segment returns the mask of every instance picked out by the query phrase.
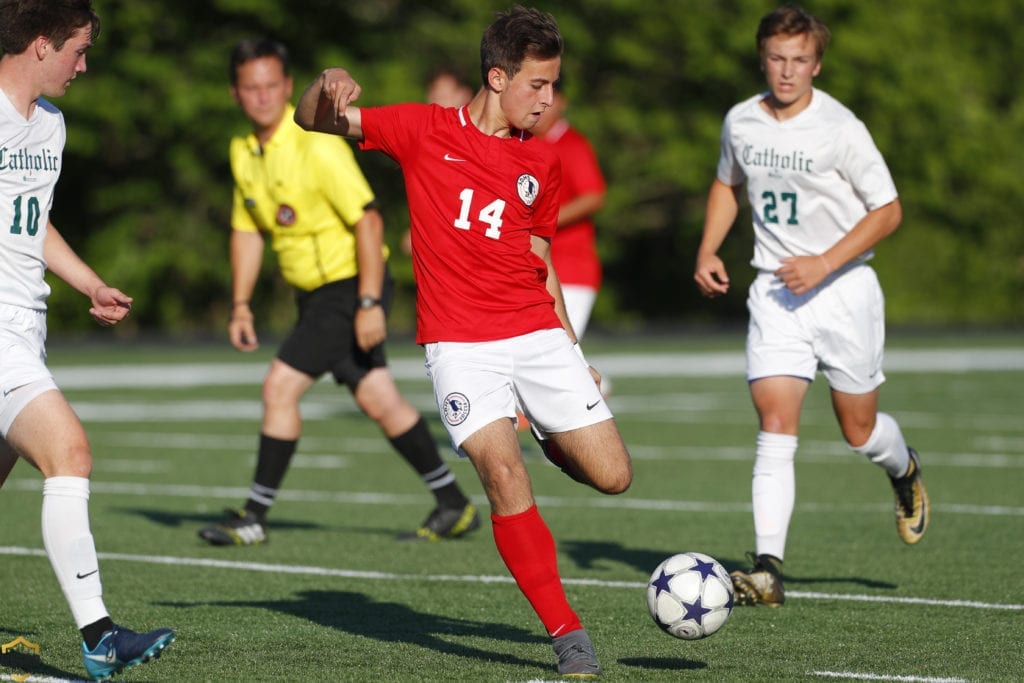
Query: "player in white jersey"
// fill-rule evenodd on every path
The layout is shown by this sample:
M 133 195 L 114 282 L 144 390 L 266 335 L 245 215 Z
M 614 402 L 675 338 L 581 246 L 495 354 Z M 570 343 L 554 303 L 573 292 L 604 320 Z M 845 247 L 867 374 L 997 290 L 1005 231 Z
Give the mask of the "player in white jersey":
M 732 572 L 738 603 L 780 606 L 784 601 L 782 569 L 787 532 L 795 501 L 794 462 L 802 401 L 818 369 L 829 382 L 834 410 L 847 445 L 886 470 L 895 493 L 897 530 L 904 543 L 919 542 L 928 524 L 929 505 L 916 452 L 907 446 L 894 418 L 878 411 L 884 339 L 884 299 L 873 269 L 867 265 L 874 246 L 897 228 L 903 215 L 893 180 L 866 127 L 838 101 L 812 86 L 831 35 L 825 25 L 799 8 L 788 4 L 762 18 L 757 35 L 758 50 L 769 90 L 733 107 L 724 120 L 717 176 L 709 192 L 703 235 L 696 262 L 695 280 L 703 295 L 714 298 L 728 292 L 729 276 L 717 253 L 738 214 L 740 185 L 746 183 L 755 234 L 753 265 L 758 271 L 748 296 L 747 378 L 759 422 L 752 488 L 756 548 L 750 572 Z
M 74 253 L 48 219 L 66 135 L 62 114 L 42 97 L 62 96 L 73 79 L 86 70 L 86 53 L 99 31 L 99 21 L 88 0 L 0 0 L 0 173 L 0 486 L 21 456 L 43 473 L 42 534 L 46 551 L 83 639 L 81 652 L 88 675 L 98 681 L 156 656 L 175 639 L 170 628 L 139 634 L 113 623 L 104 605 L 97 558 L 88 518 L 89 478 L 92 462 L 88 440 L 80 422 L 45 366 L 46 299 L 50 291 L 43 278 L 47 268 L 91 299 L 90 313 L 102 326 L 114 325 L 129 314 L 132 299 L 106 283 Z

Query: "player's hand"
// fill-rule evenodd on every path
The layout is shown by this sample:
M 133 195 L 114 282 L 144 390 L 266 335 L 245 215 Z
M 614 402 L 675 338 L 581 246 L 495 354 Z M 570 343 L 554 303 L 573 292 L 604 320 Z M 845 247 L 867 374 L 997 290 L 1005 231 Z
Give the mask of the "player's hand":
M 91 305 L 89 312 L 100 325 L 111 326 L 127 317 L 130 311 L 133 299 L 124 294 L 118 289 L 104 285 L 96 289 L 91 296 Z
M 699 289 L 704 296 L 710 298 L 715 298 L 728 292 L 730 281 L 724 264 L 718 256 L 714 254 L 698 255 L 694 276 L 695 281 Z
M 332 103 L 334 113 L 335 123 L 344 117 L 346 107 L 357 99 L 361 92 L 361 88 L 345 68 L 333 67 L 323 71 L 320 77 L 321 95 Z
M 254 317 L 248 306 L 236 306 L 228 327 L 230 343 L 238 350 L 249 352 L 260 348 L 254 325 Z
M 806 293 L 823 282 L 832 270 L 824 256 L 815 255 L 787 257 L 780 260 L 782 264 L 774 273 L 790 291 L 797 295 L 801 295 Z
M 356 342 L 362 351 L 367 352 L 384 341 L 386 337 L 386 317 L 383 307 L 379 306 L 365 309 L 361 308 L 357 310 L 354 323 Z

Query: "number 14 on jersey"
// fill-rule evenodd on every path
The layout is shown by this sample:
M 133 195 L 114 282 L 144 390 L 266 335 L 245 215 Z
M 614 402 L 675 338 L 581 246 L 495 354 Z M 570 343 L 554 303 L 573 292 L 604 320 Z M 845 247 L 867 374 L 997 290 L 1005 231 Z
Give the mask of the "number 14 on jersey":
M 488 237 L 496 240 L 501 238 L 501 227 L 503 223 L 502 216 L 506 206 L 506 202 L 499 198 L 481 208 L 476 217 L 478 221 L 488 226 L 484 233 Z M 454 227 L 463 230 L 470 230 L 471 226 L 470 217 L 474 196 L 474 189 L 467 188 L 462 190 L 459 196 L 461 204 L 459 215 L 453 222 Z

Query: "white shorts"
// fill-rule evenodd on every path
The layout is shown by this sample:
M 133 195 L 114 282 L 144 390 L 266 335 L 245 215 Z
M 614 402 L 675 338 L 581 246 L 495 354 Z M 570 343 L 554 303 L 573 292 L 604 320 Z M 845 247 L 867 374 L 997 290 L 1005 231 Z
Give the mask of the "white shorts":
M 750 314 L 747 343 L 747 381 L 784 375 L 813 380 L 817 370 L 821 370 L 832 388 L 843 393 L 862 394 L 871 392 L 886 380 L 882 370 L 885 331 L 884 320 L 884 298 L 875 271 L 865 264 L 859 264 L 834 274 L 817 288 L 803 295 L 794 295 L 773 273 L 761 272 L 751 284 L 747 303 Z
M 573 349 L 564 329 L 549 329 L 503 340 L 476 343 L 440 342 L 426 344 L 426 369 L 433 384 L 435 397 L 443 422 L 455 449 L 462 455 L 461 446 L 466 439 L 481 428 L 501 418 L 515 419 L 518 407 L 542 434 L 558 433 L 588 426 L 611 418 L 612 414 L 590 374 L 588 366 Z
M 58 388 L 45 364 L 46 312 L 0 303 L 0 436 L 5 438 L 16 417 L 30 401 L 45 391 Z

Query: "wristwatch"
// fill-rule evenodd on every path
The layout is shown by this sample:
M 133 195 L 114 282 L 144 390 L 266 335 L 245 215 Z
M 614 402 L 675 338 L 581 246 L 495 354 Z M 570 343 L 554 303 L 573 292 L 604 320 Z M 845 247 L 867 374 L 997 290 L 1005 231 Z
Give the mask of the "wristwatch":
M 378 298 L 368 295 L 361 295 L 358 300 L 358 307 L 361 309 L 368 309 L 382 305 L 382 301 Z

